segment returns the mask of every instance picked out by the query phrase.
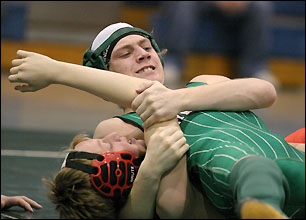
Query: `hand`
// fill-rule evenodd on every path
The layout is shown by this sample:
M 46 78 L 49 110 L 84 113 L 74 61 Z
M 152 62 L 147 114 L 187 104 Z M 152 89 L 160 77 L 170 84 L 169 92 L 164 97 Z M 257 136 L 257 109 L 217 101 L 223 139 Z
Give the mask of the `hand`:
M 8 78 L 10 82 L 15 83 L 24 83 L 26 84 L 17 85 L 14 89 L 24 92 L 31 92 L 39 90 L 46 87 L 50 85 L 53 81 L 54 76 L 52 74 L 54 70 L 56 61 L 46 56 L 37 53 L 18 50 L 17 53 L 17 59 L 12 60 L 12 64 L 13 66 L 10 70 L 11 75 Z
M 136 91 L 139 95 L 134 99 L 131 106 L 136 113 L 140 116 L 144 123 L 143 124 L 144 128 L 149 128 L 153 123 L 165 121 L 175 118 L 180 111 L 181 106 L 180 103 L 181 103 L 175 91 L 167 88 L 160 83 L 155 81 L 156 82 L 151 82 L 143 83 Z
M 18 206 L 22 207 L 26 210 L 32 212 L 33 212 L 32 206 L 33 207 L 37 209 L 43 208 L 42 207 L 41 205 L 25 196 L 12 196 L 12 197 L 1 195 L 1 210 L 3 209 L 7 209 L 14 206 Z
M 151 174 L 156 176 L 162 175 L 168 171 L 172 170 L 175 166 L 189 149 L 189 145 L 186 144 L 186 140 L 183 133 L 180 128 L 177 124 L 163 127 L 159 127 L 150 138 L 147 144 L 147 148 L 146 155 L 144 161 L 150 164 L 151 170 Z

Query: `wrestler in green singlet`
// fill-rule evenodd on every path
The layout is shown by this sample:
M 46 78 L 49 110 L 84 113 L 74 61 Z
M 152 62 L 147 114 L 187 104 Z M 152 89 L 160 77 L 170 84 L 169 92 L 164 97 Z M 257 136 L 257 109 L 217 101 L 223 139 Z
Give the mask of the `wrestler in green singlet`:
M 217 209 L 226 216 L 236 218 L 238 214 L 234 211 L 244 199 L 251 198 L 263 201 L 282 211 L 290 218 L 303 218 L 305 215 L 305 154 L 291 146 L 281 137 L 270 132 L 260 119 L 251 111 L 237 112 L 213 111 L 198 111 L 194 112 L 182 112 L 178 117 L 181 128 L 190 147 L 187 157 L 188 174 L 192 182 L 200 188 L 206 195 Z M 143 129 L 140 117 L 135 113 L 130 113 L 118 117 L 126 122 L 133 124 Z M 204 83 L 191 83 L 186 87 L 205 85 Z

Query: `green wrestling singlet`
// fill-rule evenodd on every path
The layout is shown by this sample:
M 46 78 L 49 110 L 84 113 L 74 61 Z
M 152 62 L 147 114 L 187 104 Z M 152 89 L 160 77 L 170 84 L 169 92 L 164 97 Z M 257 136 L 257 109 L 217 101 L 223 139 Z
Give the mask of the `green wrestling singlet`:
M 189 179 L 202 190 L 216 208 L 223 214 L 230 218 L 236 218 L 237 214 L 235 210 L 237 202 L 231 186 L 229 177 L 235 164 L 241 159 L 250 156 L 256 156 L 260 158 L 269 158 L 277 164 L 280 169 L 288 187 L 282 210 L 289 218 L 303 218 L 305 215 L 305 153 L 298 150 L 290 145 L 281 137 L 270 132 L 264 124 L 255 114 L 250 111 L 237 112 L 223 111 L 198 111 L 190 112 L 186 111 L 178 114 L 178 120 L 187 142 L 190 146 L 190 150 L 187 153 L 187 164 Z M 133 124 L 143 130 L 142 119 L 134 112 L 120 116 L 116 116 L 128 123 Z M 207 84 L 194 82 L 185 87 L 200 86 Z M 270 186 L 273 191 L 273 184 L 269 185 L 267 182 L 267 193 Z

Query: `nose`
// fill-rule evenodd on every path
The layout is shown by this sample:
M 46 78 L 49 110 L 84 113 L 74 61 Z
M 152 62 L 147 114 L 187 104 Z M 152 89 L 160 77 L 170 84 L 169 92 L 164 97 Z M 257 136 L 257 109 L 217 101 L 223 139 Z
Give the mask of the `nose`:
M 150 59 L 151 57 L 150 53 L 143 48 L 141 46 L 139 49 L 138 47 L 137 62 L 142 62 L 143 60 Z

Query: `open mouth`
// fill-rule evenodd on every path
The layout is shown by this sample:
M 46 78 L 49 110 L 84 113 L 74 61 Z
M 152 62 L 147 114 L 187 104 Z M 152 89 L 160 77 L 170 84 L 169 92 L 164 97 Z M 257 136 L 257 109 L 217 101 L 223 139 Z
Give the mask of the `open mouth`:
M 136 72 L 137 73 L 139 74 L 142 73 L 149 71 L 151 71 L 155 70 L 155 67 L 151 66 L 147 67 L 145 67 Z

